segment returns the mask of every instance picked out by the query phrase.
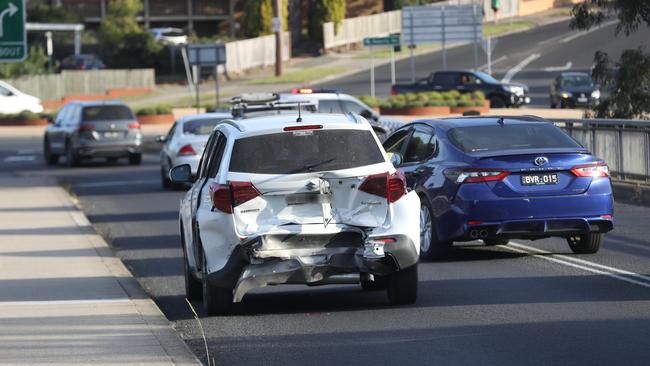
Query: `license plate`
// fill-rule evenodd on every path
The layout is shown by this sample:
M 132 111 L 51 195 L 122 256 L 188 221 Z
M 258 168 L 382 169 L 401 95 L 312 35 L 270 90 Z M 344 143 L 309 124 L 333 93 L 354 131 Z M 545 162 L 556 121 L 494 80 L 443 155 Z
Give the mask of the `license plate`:
M 107 138 L 119 138 L 122 134 L 119 132 L 104 132 L 104 137 Z
M 578 100 L 578 102 L 582 103 L 586 103 L 588 100 L 588 98 L 584 97 L 580 97 L 576 100 Z
M 521 184 L 525 186 L 548 185 L 554 185 L 559 183 L 558 177 L 556 173 L 546 173 L 542 174 L 521 175 Z

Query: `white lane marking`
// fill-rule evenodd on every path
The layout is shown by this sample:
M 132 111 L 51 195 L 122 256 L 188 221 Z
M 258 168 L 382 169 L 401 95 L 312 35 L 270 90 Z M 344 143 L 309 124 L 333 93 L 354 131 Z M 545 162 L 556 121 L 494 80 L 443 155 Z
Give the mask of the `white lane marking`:
M 73 186 L 83 188 L 100 187 L 104 187 L 132 185 L 144 185 L 148 184 L 159 183 L 159 180 L 134 180 L 130 181 L 117 181 L 95 182 L 85 183 L 73 184 Z
M 115 303 L 119 303 L 128 302 L 132 301 L 128 298 L 110 298 L 106 299 L 80 300 L 56 300 L 34 301 L 4 301 L 0 302 L 0 306 L 15 306 L 38 305 L 81 305 L 92 304 Z
M 589 29 L 591 30 L 583 31 L 579 32 L 566 37 L 560 40 L 559 43 L 566 43 L 571 41 L 577 38 L 584 36 L 593 32 L 609 26 L 618 23 L 618 20 L 613 20 L 600 24 L 602 25 Z
M 509 57 L 506 55 L 504 55 L 494 60 L 492 60 L 491 65 L 492 66 L 507 59 Z M 483 70 L 487 69 L 488 65 L 487 63 L 477 68 Z
M 550 72 L 565 71 L 571 69 L 572 65 L 573 65 L 572 62 L 569 61 L 563 66 L 547 67 L 543 69 L 546 72 Z
M 642 286 L 650 289 L 650 277 L 636 273 L 612 267 L 607 266 L 592 262 L 557 254 L 521 244 L 510 242 L 507 246 L 500 245 L 499 247 L 513 252 L 530 254 L 536 258 L 542 259 L 559 264 L 610 277 L 626 282 Z
M 5 157 L 3 161 L 8 163 L 11 162 L 21 162 L 32 161 L 36 160 L 36 156 L 32 155 L 14 155 L 16 156 L 11 156 Z
M 501 81 L 503 83 L 507 83 L 511 81 L 511 80 L 515 75 L 529 64 L 535 60 L 540 57 L 540 54 L 532 54 L 528 56 L 528 57 L 512 68 L 506 73 L 504 77 Z

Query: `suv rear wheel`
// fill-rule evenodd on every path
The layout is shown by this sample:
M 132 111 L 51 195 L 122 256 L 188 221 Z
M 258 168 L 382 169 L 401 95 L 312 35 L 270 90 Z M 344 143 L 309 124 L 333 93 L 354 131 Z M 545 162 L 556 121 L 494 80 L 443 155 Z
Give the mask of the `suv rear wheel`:
M 79 165 L 79 159 L 76 153 L 70 143 L 66 144 L 66 165 L 69 167 L 74 167 L 78 165 Z
M 415 303 L 417 296 L 418 275 L 417 268 L 417 264 L 412 266 L 395 272 L 388 277 L 387 286 L 387 295 L 391 304 L 411 304 Z
M 189 300 L 197 300 L 201 299 L 202 295 L 202 284 L 200 280 L 195 279 L 191 272 L 185 249 L 185 245 L 183 235 L 181 234 L 184 268 L 184 277 L 186 297 Z M 182 228 L 180 232 L 182 233 Z
M 592 254 L 598 252 L 601 244 L 604 237 L 604 233 L 590 233 L 582 235 L 568 237 L 567 241 L 572 251 L 577 254 Z
M 436 233 L 432 211 L 429 202 L 425 197 L 421 197 L 420 222 L 420 257 L 423 259 L 433 260 L 442 258 L 449 253 L 453 243 L 450 241 L 439 241 Z
M 232 289 L 217 287 L 208 283 L 208 276 L 206 258 L 205 254 L 202 254 L 202 268 L 203 274 L 202 283 L 203 303 L 204 309 L 207 315 L 226 315 L 231 314 L 233 297 Z
M 140 165 L 142 160 L 142 154 L 138 154 L 140 153 L 136 154 L 130 154 L 128 158 L 129 160 L 130 165 Z
M 506 104 L 504 99 L 502 97 L 498 96 L 492 96 L 489 98 L 490 104 L 490 108 L 506 108 Z
M 44 147 L 43 145 L 44 151 L 44 158 L 45 160 L 47 165 L 53 165 L 57 164 L 59 159 L 59 155 L 57 154 L 53 154 L 51 151 L 51 147 L 48 139 L 46 138 L 44 141 Z

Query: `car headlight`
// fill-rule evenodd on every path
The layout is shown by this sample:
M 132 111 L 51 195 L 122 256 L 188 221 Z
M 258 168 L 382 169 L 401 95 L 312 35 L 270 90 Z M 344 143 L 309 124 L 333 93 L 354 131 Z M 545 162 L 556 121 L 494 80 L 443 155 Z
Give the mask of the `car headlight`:
M 599 90 L 595 90 L 591 93 L 591 97 L 595 99 L 599 99 L 601 95 L 600 91 Z
M 506 90 L 518 96 L 524 95 L 524 88 L 520 86 L 512 85 L 506 85 L 502 87 Z
M 569 92 L 561 92 L 561 94 L 562 98 L 567 99 L 565 98 L 569 98 L 573 95 Z

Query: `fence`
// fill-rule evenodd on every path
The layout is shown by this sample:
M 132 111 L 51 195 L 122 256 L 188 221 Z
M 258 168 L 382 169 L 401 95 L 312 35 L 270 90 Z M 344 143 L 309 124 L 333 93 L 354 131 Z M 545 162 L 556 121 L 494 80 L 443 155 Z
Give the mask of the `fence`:
M 563 128 L 573 137 L 580 142 L 597 156 L 606 161 L 613 177 L 622 180 L 642 181 L 650 182 L 650 121 L 618 120 L 563 120 L 556 123 Z
M 44 100 L 58 100 L 67 95 L 73 95 L 104 94 L 111 89 L 126 88 L 144 88 L 153 89 L 155 85 L 155 73 L 153 69 L 130 69 L 126 70 L 103 70 L 81 71 L 64 71 L 59 74 L 41 75 L 17 78 L 12 80 L 4 80 L 23 92 L 37 97 Z
M 270 35 L 238 41 L 235 41 L 226 43 L 226 60 L 227 58 L 226 68 L 229 73 L 240 73 L 246 70 L 259 67 L 263 67 L 275 65 L 275 35 Z M 291 51 L 290 34 L 286 31 L 283 35 L 283 49 L 282 56 L 284 61 L 289 60 L 291 55 Z
M 365 37 L 371 37 L 386 36 L 392 33 L 397 33 L 401 32 L 401 11 L 397 10 L 373 15 L 345 19 L 338 25 L 338 31 L 335 32 L 335 26 L 333 22 L 328 22 L 323 24 L 323 33 L 324 49 L 327 50 L 336 47 L 362 42 Z

